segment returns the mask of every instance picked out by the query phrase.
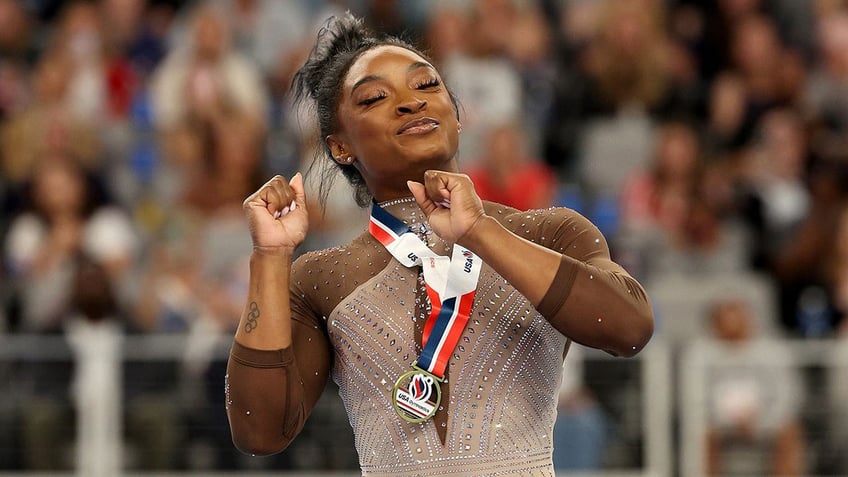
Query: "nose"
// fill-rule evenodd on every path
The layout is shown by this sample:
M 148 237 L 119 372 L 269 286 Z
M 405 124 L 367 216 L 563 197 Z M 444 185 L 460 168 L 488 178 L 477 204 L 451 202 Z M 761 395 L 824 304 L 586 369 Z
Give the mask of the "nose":
M 410 97 L 402 101 L 397 105 L 397 114 L 401 115 L 419 112 L 427 107 L 427 102 L 423 100 L 414 97 Z

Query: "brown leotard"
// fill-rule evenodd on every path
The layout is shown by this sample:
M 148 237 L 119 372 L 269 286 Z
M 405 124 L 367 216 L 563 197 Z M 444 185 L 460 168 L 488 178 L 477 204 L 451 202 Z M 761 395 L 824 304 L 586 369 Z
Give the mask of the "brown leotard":
M 651 314 L 649 301 L 641 286 L 610 258 L 607 243 L 596 227 L 576 212 L 562 207 L 524 212 L 487 202 L 485 211 L 517 235 L 562 254 L 555 280 L 536 308 L 490 267 L 483 267 L 469 321 L 449 363 L 440 409 L 430 421 L 413 424 L 398 418 L 391 403 L 393 385 L 417 358 L 421 348 L 421 332 L 430 308 L 419 267 L 406 268 L 390 256 L 383 246 L 366 232 L 348 245 L 304 254 L 293 263 L 291 283 L 293 346 L 275 351 L 253 350 L 233 342 L 227 374 L 227 409 L 236 446 L 246 451 L 268 453 L 285 448 L 297 435 L 331 375 L 338 386 L 352 426 L 363 475 L 552 475 L 552 435 L 563 356 L 569 339 L 601 349 L 613 341 L 616 349 L 629 349 L 629 344 L 640 342 L 627 323 Z M 403 221 L 437 253 L 449 256 L 451 247 L 430 231 L 424 216 L 414 201 L 387 205 L 385 209 Z M 280 429 L 275 441 L 247 446 L 239 440 L 259 424 Z

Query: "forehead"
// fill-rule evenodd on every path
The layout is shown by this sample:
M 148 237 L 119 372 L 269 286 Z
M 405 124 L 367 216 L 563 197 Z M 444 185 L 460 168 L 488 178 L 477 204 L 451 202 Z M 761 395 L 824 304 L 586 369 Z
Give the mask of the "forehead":
M 403 68 L 406 72 L 406 68 L 414 63 L 425 63 L 431 65 L 428 61 L 412 51 L 405 48 L 393 45 L 382 45 L 366 51 L 359 56 L 351 66 L 348 72 L 344 82 L 346 89 L 350 87 L 360 79 L 369 76 L 384 76 L 396 68 Z

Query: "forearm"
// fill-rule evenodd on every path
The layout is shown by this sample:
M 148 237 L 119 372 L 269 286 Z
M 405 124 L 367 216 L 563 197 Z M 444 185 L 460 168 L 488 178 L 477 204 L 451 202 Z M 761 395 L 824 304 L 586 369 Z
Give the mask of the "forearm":
M 491 217 L 483 216 L 461 243 L 476 253 L 490 266 L 522 293 L 552 325 L 565 335 L 579 343 L 604 350 L 616 355 L 631 356 L 644 347 L 653 332 L 653 319 L 651 305 L 642 287 L 617 265 L 608 259 L 594 259 L 592 263 L 586 263 L 524 239 L 512 233 Z
M 295 365 L 291 347 L 276 351 L 256 350 L 243 347 L 236 342 L 231 350 L 227 368 L 226 383 L 226 407 L 233 443 L 240 451 L 253 455 L 270 455 L 286 448 L 303 427 L 307 414 L 303 397 L 302 380 L 298 369 Z
M 460 245 L 467 247 L 509 282 L 535 306 L 539 305 L 551 285 L 559 266 L 561 254 L 524 239 L 512 233 L 490 216 L 483 216 L 475 224 L 468 234 L 460 240 Z
M 560 307 L 540 307 L 539 311 L 561 332 L 579 343 L 606 351 L 616 356 L 632 356 L 641 350 L 651 338 L 654 325 L 652 307 L 645 291 L 637 281 L 610 261 L 602 266 L 580 262 L 563 255 L 561 269 L 572 277 L 567 294 Z M 555 281 L 546 298 L 559 295 L 563 291 L 556 289 L 558 281 Z
M 247 302 L 241 317 L 228 362 L 226 391 L 227 410 L 232 438 L 236 447 L 246 453 L 257 455 L 269 455 L 284 449 L 301 429 L 305 419 L 302 380 L 294 359 L 289 292 L 289 276 L 291 268 L 291 258 L 287 256 L 272 256 L 253 254 L 250 263 L 250 278 Z
M 251 256 L 248 295 L 234 340 L 248 348 L 263 350 L 277 350 L 290 347 L 292 343 L 292 336 L 289 288 L 291 265 L 291 255 L 266 255 L 255 253 Z

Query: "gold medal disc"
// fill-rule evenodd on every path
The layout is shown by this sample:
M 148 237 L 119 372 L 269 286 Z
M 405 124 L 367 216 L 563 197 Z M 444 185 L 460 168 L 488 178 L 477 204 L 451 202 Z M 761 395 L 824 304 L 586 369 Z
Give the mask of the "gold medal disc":
M 415 367 L 403 374 L 396 382 L 394 386 L 392 400 L 393 406 L 398 415 L 407 422 L 414 423 L 422 422 L 432 417 L 438 409 L 441 398 L 440 379 L 432 374 L 419 368 Z

